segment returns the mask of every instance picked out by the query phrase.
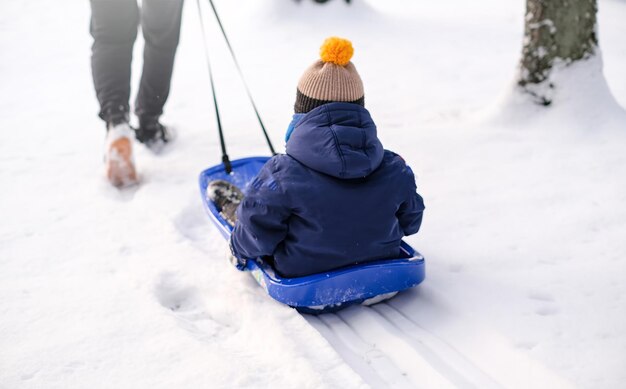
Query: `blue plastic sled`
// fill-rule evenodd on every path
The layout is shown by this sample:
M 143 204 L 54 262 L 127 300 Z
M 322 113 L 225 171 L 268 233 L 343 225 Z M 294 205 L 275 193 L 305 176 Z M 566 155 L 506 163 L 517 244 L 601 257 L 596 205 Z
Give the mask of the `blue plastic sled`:
M 334 311 L 379 296 L 401 291 L 417 285 L 425 279 L 425 258 L 404 241 L 401 246 L 403 254 L 401 258 L 376 261 L 341 268 L 333 271 L 295 278 L 283 278 L 276 274 L 270 265 L 259 258 L 254 261 L 248 261 L 245 270 L 249 270 L 256 280 L 272 298 L 306 313 L 318 313 Z M 251 157 L 232 161 L 232 173 L 227 175 L 222 164 L 206 169 L 200 174 L 199 181 L 202 200 L 209 217 L 228 241 L 233 228 L 222 218 L 214 204 L 207 198 L 206 191 L 208 183 L 213 180 L 220 179 L 229 181 L 246 192 L 248 183 L 252 181 L 269 157 Z

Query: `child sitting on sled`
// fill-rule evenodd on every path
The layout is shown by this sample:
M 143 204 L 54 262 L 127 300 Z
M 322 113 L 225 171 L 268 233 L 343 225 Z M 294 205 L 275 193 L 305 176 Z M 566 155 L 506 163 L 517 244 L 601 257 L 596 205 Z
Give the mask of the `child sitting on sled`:
M 308 68 L 299 81 L 293 117 L 286 134 L 286 154 L 279 154 L 269 160 L 248 187 L 244 198 L 239 189 L 225 181 L 213 181 L 207 189 L 209 196 L 234 227 L 230 242 L 232 254 L 237 258 L 238 268 L 243 268 L 247 259 L 269 256 L 273 258 L 273 267 L 282 277 L 298 277 L 327 271 L 350 265 L 381 259 L 400 257 L 400 242 L 403 237 L 417 233 L 421 224 L 424 205 L 421 196 L 417 194 L 414 175 L 403 159 L 393 152 L 384 150 L 369 112 L 364 107 L 363 83 L 351 61 L 353 49 L 350 41 L 335 37 L 326 39 L 320 50 L 321 58 Z

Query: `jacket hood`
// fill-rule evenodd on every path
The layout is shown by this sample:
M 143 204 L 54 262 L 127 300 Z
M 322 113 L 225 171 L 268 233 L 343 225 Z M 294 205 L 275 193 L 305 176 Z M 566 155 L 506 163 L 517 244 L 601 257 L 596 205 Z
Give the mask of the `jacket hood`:
M 380 141 L 377 137 L 377 129 L 368 111 L 363 107 L 356 104 L 336 102 L 322 105 L 305 114 L 297 123 L 286 144 L 286 153 L 301 163 L 314 170 L 339 178 L 348 179 L 365 177 L 378 168 L 383 158 L 384 150 Z

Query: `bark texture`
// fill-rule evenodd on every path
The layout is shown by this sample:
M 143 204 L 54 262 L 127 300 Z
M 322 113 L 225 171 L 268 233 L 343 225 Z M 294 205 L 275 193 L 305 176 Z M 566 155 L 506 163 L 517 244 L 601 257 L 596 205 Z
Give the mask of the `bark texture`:
M 549 90 L 555 86 L 549 83 L 550 72 L 557 61 L 561 61 L 566 65 L 578 60 L 587 58 L 595 53 L 597 45 L 596 26 L 597 0 L 527 0 L 527 8 L 525 20 L 525 33 L 520 76 L 518 83 L 529 93 L 536 97 L 539 103 L 546 105 L 551 103 Z

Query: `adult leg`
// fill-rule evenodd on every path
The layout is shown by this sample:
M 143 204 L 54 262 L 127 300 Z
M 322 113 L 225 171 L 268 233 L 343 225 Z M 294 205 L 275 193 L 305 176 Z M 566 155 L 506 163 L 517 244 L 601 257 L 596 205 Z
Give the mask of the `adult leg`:
M 141 15 L 141 22 L 142 30 L 145 41 L 143 70 L 139 89 L 135 104 L 135 112 L 140 118 L 140 126 L 145 119 L 156 121 L 163 111 L 163 107 L 168 97 L 176 50 L 179 40 L 183 0 L 143 0 Z
M 109 124 L 117 124 L 128 120 L 131 65 L 133 45 L 136 38 L 139 19 L 138 7 L 136 0 L 90 0 L 92 13 L 91 17 L 90 32 L 94 39 L 91 60 L 93 80 L 97 98 L 100 104 L 100 111 L 99 116 Z
M 90 0 L 92 12 L 90 31 L 94 39 L 92 50 L 92 74 L 97 97 L 101 107 L 99 116 L 107 123 L 107 135 L 105 143 L 105 165 L 106 175 L 110 183 L 117 187 L 133 185 L 138 182 L 132 151 L 132 131 L 128 124 L 128 120 L 131 66 L 133 45 L 136 38 L 139 18 L 138 9 L 136 0 Z

